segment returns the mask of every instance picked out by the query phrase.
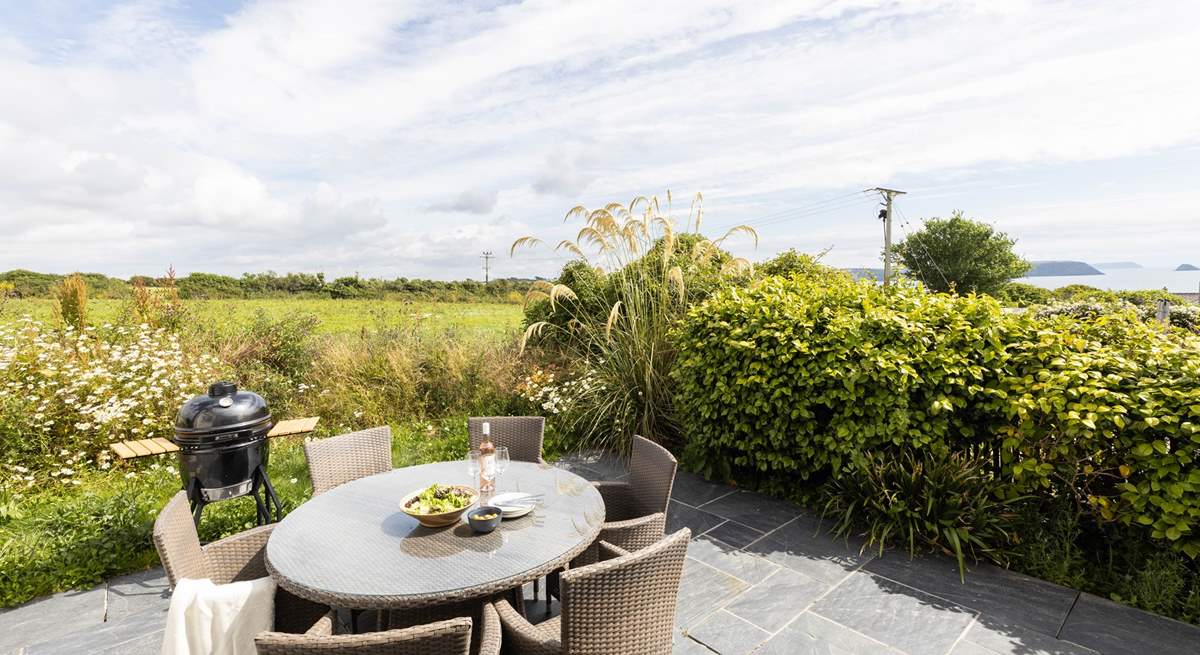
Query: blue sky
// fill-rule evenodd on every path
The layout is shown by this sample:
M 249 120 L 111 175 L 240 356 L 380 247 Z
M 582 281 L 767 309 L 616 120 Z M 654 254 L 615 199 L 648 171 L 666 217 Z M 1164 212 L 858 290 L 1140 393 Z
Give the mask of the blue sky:
M 176 269 L 234 273 L 264 270 L 442 278 L 479 277 L 479 251 L 506 252 L 514 238 L 531 233 L 553 242 L 574 232 L 560 220 L 568 208 L 672 191 L 682 220 L 692 194 L 704 192 L 707 225 L 755 224 L 763 238 L 757 250 L 738 244 L 737 253 L 758 260 L 788 247 L 813 252 L 830 248 L 825 261 L 840 266 L 877 266 L 881 239 L 875 199 L 855 192 L 878 185 L 902 189 L 897 239 L 929 217 L 961 209 L 1018 238 L 1018 251 L 1031 259 L 1134 260 L 1153 267 L 1200 261 L 1200 90 L 1195 83 L 1200 7 L 1196 2 L 852 1 L 739 2 L 614 0 L 593 3 L 215 2 L 71 2 L 63 0 L 0 5 L 0 257 L 0 269 L 85 270 L 121 275 Z M 551 275 L 562 261 L 547 252 L 500 258 L 499 275 Z

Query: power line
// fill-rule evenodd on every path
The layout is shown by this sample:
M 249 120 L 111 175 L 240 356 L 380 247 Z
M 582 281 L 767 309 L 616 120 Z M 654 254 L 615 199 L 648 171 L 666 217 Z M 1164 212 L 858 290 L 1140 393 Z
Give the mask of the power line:
M 747 225 L 753 227 L 761 227 L 833 212 L 855 207 L 860 207 L 867 201 L 874 201 L 864 196 L 865 192 L 860 191 L 819 202 L 807 204 L 754 218 L 749 220 L 717 225 L 716 230 L 724 230 L 740 225 Z
M 948 279 L 944 272 L 937 263 L 936 259 L 932 255 L 923 241 L 918 238 L 915 243 L 921 248 L 925 258 L 940 276 L 945 286 L 949 288 L 950 284 Z M 904 214 L 903 211 L 897 208 L 902 221 L 901 226 L 905 233 L 907 242 L 912 240 L 908 238 L 912 235 L 911 227 L 911 223 Z

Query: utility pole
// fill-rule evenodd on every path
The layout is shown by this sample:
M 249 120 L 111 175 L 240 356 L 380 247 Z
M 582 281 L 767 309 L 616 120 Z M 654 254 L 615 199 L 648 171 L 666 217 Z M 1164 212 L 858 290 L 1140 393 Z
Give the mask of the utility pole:
M 880 193 L 885 201 L 885 209 L 881 210 L 879 216 L 884 222 L 884 256 L 883 284 L 886 288 L 892 279 L 891 268 L 892 226 L 892 218 L 893 198 L 898 195 L 903 195 L 907 192 L 877 187 L 872 190 Z
M 480 256 L 484 263 L 485 285 L 490 281 L 490 261 L 494 256 L 493 251 L 484 251 Z

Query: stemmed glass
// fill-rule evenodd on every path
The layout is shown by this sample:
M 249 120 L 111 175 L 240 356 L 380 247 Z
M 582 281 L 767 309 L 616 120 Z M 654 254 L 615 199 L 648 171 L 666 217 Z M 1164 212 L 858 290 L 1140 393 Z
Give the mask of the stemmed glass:
M 495 463 L 497 480 L 502 475 L 509 466 L 510 462 L 510 456 L 508 448 L 505 446 L 497 446 L 495 452 Z M 497 487 L 500 485 L 497 481 Z
M 477 450 L 470 450 L 466 456 L 467 472 L 470 477 L 471 485 L 477 488 L 479 483 L 479 474 L 481 469 L 480 458 L 480 452 Z

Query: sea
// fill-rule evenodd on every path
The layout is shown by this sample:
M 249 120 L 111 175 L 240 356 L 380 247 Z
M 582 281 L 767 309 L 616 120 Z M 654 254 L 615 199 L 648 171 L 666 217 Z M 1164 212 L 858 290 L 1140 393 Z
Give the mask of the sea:
M 1045 276 L 1022 278 L 1017 281 L 1049 289 L 1053 289 L 1072 284 L 1081 284 L 1114 291 L 1163 289 L 1176 293 L 1200 293 L 1200 271 L 1176 271 L 1171 269 L 1137 268 L 1135 269 L 1110 269 L 1099 275 Z

